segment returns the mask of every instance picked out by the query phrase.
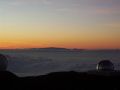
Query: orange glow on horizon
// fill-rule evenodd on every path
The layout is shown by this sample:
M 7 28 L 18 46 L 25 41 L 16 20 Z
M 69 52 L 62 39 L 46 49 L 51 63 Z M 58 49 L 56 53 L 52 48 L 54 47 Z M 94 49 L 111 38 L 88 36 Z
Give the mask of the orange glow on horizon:
M 1 31 L 2 30 L 0 34 L 0 48 L 14 49 L 17 48 L 37 48 L 52 47 L 56 47 L 73 48 L 90 49 L 120 49 L 120 45 L 119 36 L 120 31 L 119 30 L 118 31 L 119 27 L 115 28 L 112 25 L 113 28 L 109 28 L 97 26 L 92 27 L 78 26 L 70 26 L 72 27 L 66 26 L 56 26 L 48 25 L 47 27 L 43 26 L 37 26 L 31 25 L 30 27 L 28 26 L 24 26 L 24 25 L 19 27 L 19 25 L 14 26 L 10 25 L 4 26 L 4 25 L 0 27 Z M 117 32 L 114 32 L 114 28 L 116 31 Z M 104 29 L 103 30 L 103 31 L 100 30 Z M 25 31 L 20 31 L 23 30 Z M 74 31 L 75 30 L 77 31 Z
M 1 44 L 0 48 L 3 49 L 9 49 L 24 48 L 39 48 L 54 47 L 58 47 L 67 48 L 71 48 L 86 49 L 120 49 L 120 43 L 118 44 L 117 42 L 116 44 L 111 42 L 112 43 L 104 43 L 103 45 L 103 42 L 99 43 L 101 42 L 97 43 L 96 42 L 92 43 L 94 42 L 90 43 L 89 42 L 87 43 L 81 43 L 73 42 L 75 43 L 71 42 L 65 42 L 67 43 L 63 42 L 65 43 L 58 42 L 60 43 L 56 42 L 58 43 L 46 42 L 35 42 L 37 41 L 29 42 L 26 41 L 24 42 L 15 43 L 17 42 L 9 43 L 11 42 L 5 42 L 1 43 Z

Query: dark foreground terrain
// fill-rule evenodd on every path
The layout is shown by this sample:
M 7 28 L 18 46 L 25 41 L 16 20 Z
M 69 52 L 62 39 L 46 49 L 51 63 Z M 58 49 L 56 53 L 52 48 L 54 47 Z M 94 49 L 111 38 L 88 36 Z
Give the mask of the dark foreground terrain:
M 38 76 L 32 77 L 18 77 L 12 73 L 7 71 L 1 71 L 0 74 L 0 90 L 6 90 L 4 89 L 15 90 L 94 90 L 92 89 L 97 90 L 120 90 L 120 72 L 109 72 L 104 74 L 104 72 L 98 72 L 92 71 L 83 73 L 77 72 L 72 72 L 74 71 L 68 72 L 59 72 L 51 73 L 47 75 Z

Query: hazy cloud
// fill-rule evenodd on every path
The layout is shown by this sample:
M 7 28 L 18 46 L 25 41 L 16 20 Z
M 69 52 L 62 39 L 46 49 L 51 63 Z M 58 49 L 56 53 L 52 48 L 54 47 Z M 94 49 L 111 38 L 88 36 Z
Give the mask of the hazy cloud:
M 112 13 L 110 14 L 115 13 L 120 13 L 119 11 L 120 9 L 120 0 L 93 0 L 95 1 L 94 4 L 96 8 L 97 12 L 105 14 L 107 13 L 109 14 Z

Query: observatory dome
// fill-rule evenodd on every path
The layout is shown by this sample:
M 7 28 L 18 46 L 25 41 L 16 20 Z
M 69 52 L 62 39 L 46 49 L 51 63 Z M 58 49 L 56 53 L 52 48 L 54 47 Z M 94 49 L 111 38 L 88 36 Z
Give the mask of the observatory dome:
M 1 54 L 0 55 L 0 71 L 6 71 L 8 62 L 6 56 L 5 56 Z
M 112 62 L 108 60 L 102 60 L 104 61 L 100 61 L 97 65 L 96 69 L 99 71 L 113 71 L 114 70 L 114 66 Z

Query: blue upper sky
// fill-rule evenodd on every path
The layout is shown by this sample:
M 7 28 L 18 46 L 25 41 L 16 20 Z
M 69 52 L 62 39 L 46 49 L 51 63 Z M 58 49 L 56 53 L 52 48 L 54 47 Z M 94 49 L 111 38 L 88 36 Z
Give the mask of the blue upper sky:
M 24 21 L 27 22 L 38 22 L 42 20 L 43 20 L 43 23 L 47 21 L 47 22 L 51 22 L 51 20 L 55 22 L 68 23 L 68 22 L 75 23 L 82 23 L 89 24 L 93 22 L 96 23 L 103 23 L 114 22 L 116 23 L 120 21 L 120 17 L 119 19 L 120 13 L 120 0 L 0 0 L 0 15 L 3 22 L 5 21 L 9 22 L 10 21 L 14 22 L 15 19 L 15 22 L 21 22 L 21 18 L 24 18 Z M 10 17 L 12 18 L 9 18 Z

